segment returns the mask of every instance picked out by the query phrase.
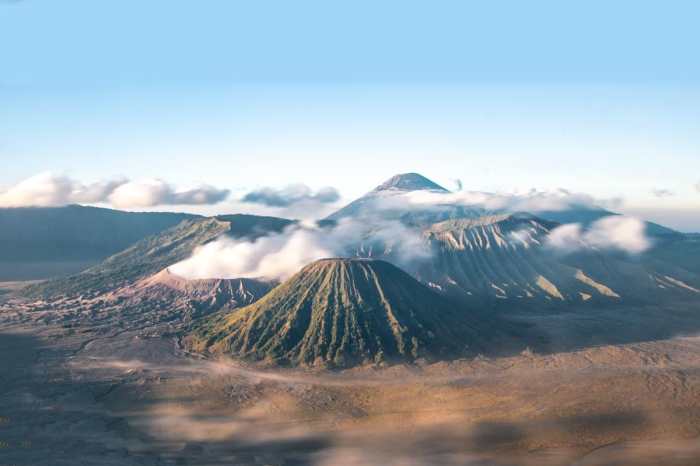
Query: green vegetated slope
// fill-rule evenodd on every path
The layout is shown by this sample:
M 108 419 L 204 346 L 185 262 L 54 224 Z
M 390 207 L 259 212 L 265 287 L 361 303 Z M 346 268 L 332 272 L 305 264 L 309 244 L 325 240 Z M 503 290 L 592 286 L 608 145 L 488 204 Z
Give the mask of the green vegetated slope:
M 284 364 L 345 366 L 386 361 L 412 361 L 418 358 L 443 358 L 475 353 L 494 330 L 490 319 L 459 308 L 388 262 L 359 259 L 323 259 L 310 264 L 256 303 L 228 314 L 217 316 L 206 322 L 192 335 L 192 343 L 195 349 L 226 353 L 248 359 Z

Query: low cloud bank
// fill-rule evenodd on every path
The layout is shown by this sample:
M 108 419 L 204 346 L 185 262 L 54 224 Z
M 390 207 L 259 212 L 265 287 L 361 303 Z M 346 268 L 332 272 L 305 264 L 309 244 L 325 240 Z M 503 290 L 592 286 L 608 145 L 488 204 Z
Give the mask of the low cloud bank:
M 150 179 L 135 181 L 121 179 L 85 184 L 66 176 L 45 172 L 28 178 L 5 190 L 0 192 L 0 207 L 24 207 L 28 206 L 49 207 L 79 203 L 83 204 L 108 203 L 118 208 L 150 207 L 160 205 L 195 205 L 214 204 L 223 200 L 229 195 L 229 191 L 205 185 L 189 190 L 179 191 L 165 181 L 158 179 Z
M 252 191 L 243 196 L 242 202 L 264 205 L 270 207 L 288 207 L 294 204 L 302 203 L 315 202 L 326 204 L 337 202 L 340 198 L 339 192 L 334 187 L 324 187 L 314 192 L 307 186 L 303 184 L 295 184 L 279 189 L 267 187 Z
M 644 252 L 652 246 L 652 242 L 647 236 L 645 223 L 639 219 L 615 215 L 603 218 L 593 223 L 588 229 L 584 229 L 582 225 L 577 223 L 563 225 L 552 230 L 547 238 L 547 245 L 554 250 L 566 253 L 574 252 L 589 247 L 608 250 L 619 250 L 631 254 L 638 254 Z
M 522 211 L 535 213 L 545 211 L 561 211 L 574 208 L 616 208 L 622 204 L 622 199 L 618 198 L 606 199 L 597 199 L 587 194 L 575 193 L 562 189 L 551 191 L 542 191 L 532 190 L 523 194 L 492 193 L 473 191 L 444 192 L 427 190 L 406 192 L 383 192 L 372 200 L 372 208 L 389 210 L 398 209 L 423 209 L 438 208 L 445 205 L 457 205 L 478 208 L 488 211 L 508 211 L 513 212 Z
M 170 267 L 170 271 L 177 275 L 190 279 L 227 278 L 259 278 L 283 280 L 287 278 L 309 262 L 334 255 L 331 245 L 325 243 L 315 231 L 304 229 L 297 229 L 283 233 L 260 238 L 255 241 L 240 241 L 224 237 L 202 246 L 196 250 L 191 257 Z
M 254 241 L 237 240 L 223 237 L 198 248 L 191 257 L 170 267 L 172 273 L 190 279 L 227 278 L 256 278 L 285 280 L 309 263 L 322 258 L 359 256 L 363 257 L 390 256 L 396 263 L 404 263 L 430 255 L 419 233 L 406 227 L 399 222 L 388 221 L 368 226 L 359 222 L 343 221 L 333 228 L 320 228 L 313 226 L 293 226 L 281 233 L 259 238 Z M 371 236 L 371 242 L 362 242 Z

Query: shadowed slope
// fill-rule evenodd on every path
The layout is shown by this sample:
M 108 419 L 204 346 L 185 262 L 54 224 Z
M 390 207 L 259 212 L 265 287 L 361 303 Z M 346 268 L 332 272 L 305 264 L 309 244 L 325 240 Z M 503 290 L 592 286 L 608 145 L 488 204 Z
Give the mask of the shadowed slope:
M 111 209 L 74 205 L 62 207 L 42 207 L 0 208 L 0 281 L 10 280 L 42 279 L 75 273 L 95 264 L 109 256 L 125 249 L 141 239 L 168 229 L 187 219 L 202 218 L 197 215 L 161 212 L 127 212 Z
M 193 342 L 196 349 L 230 353 L 239 357 L 282 363 L 346 366 L 365 363 L 425 358 L 446 358 L 471 352 L 479 347 L 489 335 L 490 322 L 459 309 L 396 267 L 386 262 L 357 259 L 324 259 L 312 263 L 256 303 L 227 315 L 216 317 L 194 333 Z

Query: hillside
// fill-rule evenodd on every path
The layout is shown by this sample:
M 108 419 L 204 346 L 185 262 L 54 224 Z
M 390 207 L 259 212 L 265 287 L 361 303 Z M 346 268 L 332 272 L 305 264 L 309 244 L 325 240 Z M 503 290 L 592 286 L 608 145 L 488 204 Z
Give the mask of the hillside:
M 490 320 L 455 306 L 390 263 L 357 259 L 323 259 L 304 267 L 301 271 L 254 304 L 228 314 L 212 318 L 192 335 L 192 344 L 195 349 L 226 353 L 242 358 L 284 364 L 347 366 L 388 361 L 411 361 L 421 358 L 447 358 L 476 352 L 493 333 Z
M 189 257 L 197 246 L 202 245 L 222 235 L 226 235 L 236 238 L 254 238 L 272 232 L 280 232 L 293 221 L 279 218 L 248 215 L 230 215 L 227 216 L 186 220 L 178 225 L 163 232 L 140 241 L 123 251 L 108 258 L 101 263 L 73 276 L 48 281 L 27 287 L 23 293 L 30 297 L 65 295 L 90 294 L 97 294 L 130 284 L 138 280 L 161 271 L 171 265 Z
M 620 254 L 588 248 L 565 256 L 546 247 L 548 234 L 559 225 L 528 214 L 506 214 L 479 218 L 448 221 L 435 224 L 425 230 L 424 235 L 432 253 L 430 258 L 411 270 L 420 280 L 449 295 L 464 299 L 490 298 L 500 300 L 514 300 L 527 304 L 586 302 L 613 303 L 623 300 L 646 300 L 664 298 L 670 296 L 692 298 L 697 297 L 700 277 L 667 263 L 657 261 L 653 263 Z

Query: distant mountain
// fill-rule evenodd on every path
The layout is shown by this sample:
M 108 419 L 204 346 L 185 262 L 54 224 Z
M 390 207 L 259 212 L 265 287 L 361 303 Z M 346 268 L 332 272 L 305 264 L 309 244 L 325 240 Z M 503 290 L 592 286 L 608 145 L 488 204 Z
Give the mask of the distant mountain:
M 326 221 L 338 221 L 345 218 L 365 218 L 387 220 L 400 220 L 409 225 L 415 225 L 428 224 L 447 219 L 479 216 L 485 213 L 483 209 L 476 207 L 446 204 L 436 208 L 432 206 L 424 209 L 416 207 L 409 209 L 402 203 L 393 206 L 395 197 L 409 192 L 420 191 L 430 191 L 438 193 L 448 193 L 448 190 L 434 182 L 416 173 L 407 173 L 394 176 L 378 186 L 368 193 L 325 218 Z
M 256 303 L 231 313 L 217 316 L 204 323 L 191 337 L 191 344 L 197 349 L 225 353 L 252 360 L 263 360 L 277 364 L 346 366 L 387 361 L 411 361 L 421 358 L 444 358 L 472 353 L 481 347 L 495 332 L 489 319 L 457 307 L 388 262 L 354 259 L 323 259 L 310 264 Z
M 129 212 L 100 208 L 72 205 L 63 207 L 0 208 L 0 281 L 11 280 L 39 279 L 74 273 L 90 266 L 146 237 L 168 229 L 187 219 L 201 218 L 195 215 L 176 213 L 146 212 Z
M 594 206 L 572 205 L 566 209 L 527 213 L 509 212 L 503 209 L 488 211 L 482 207 L 435 202 L 446 189 L 417 174 L 397 175 L 329 217 L 331 222 L 350 217 L 365 227 L 366 233 L 347 252 L 348 256 L 384 259 L 402 267 L 414 276 L 437 291 L 464 301 L 517 303 L 525 305 L 567 305 L 573 303 L 609 303 L 666 299 L 670 296 L 682 298 L 695 298 L 700 285 L 700 276 L 694 264 L 698 257 L 692 254 L 694 243 L 678 232 L 650 222 L 646 222 L 646 233 L 653 238 L 654 249 L 641 256 L 633 257 L 611 251 L 586 247 L 576 253 L 566 254 L 557 253 L 546 246 L 548 234 L 563 223 L 580 223 L 585 229 L 601 218 L 619 214 Z M 408 261 L 405 247 L 401 251 L 396 245 L 404 238 L 373 234 L 387 220 L 398 220 L 423 238 L 427 254 L 417 254 Z M 415 191 L 431 192 L 431 202 L 424 207 L 407 203 L 406 194 Z
M 452 219 L 477 218 L 489 215 L 515 213 L 507 209 L 489 209 L 477 204 L 471 205 L 447 202 L 421 205 L 408 203 L 404 196 L 408 193 L 419 191 L 426 191 L 441 194 L 450 193 L 445 188 L 417 173 L 407 173 L 394 176 L 363 196 L 355 200 L 326 218 L 325 221 L 338 221 L 344 218 L 362 219 L 363 221 L 399 220 L 409 226 L 422 227 L 435 223 Z M 574 204 L 566 208 L 558 210 L 539 210 L 532 213 L 543 219 L 562 224 L 571 223 L 580 223 L 585 227 L 602 218 L 618 214 L 596 206 Z M 674 230 L 651 222 L 646 222 L 647 234 L 656 237 L 677 237 L 681 235 Z M 439 200 L 439 196 L 434 196 L 433 201 Z M 483 193 L 487 198 L 489 193 Z
M 426 190 L 432 190 L 436 191 L 449 192 L 448 190 L 418 173 L 405 173 L 403 174 L 397 174 L 375 188 L 372 192 L 377 192 L 391 190 L 411 191 Z
M 25 288 L 24 294 L 31 297 L 88 294 L 98 294 L 131 284 L 138 280 L 161 271 L 170 266 L 189 257 L 197 246 L 202 245 L 224 234 L 234 238 L 244 238 L 253 239 L 274 232 L 280 232 L 294 222 L 286 219 L 239 214 L 208 218 L 198 218 L 187 220 L 161 233 L 142 240 L 127 249 L 76 275 L 47 281 Z

